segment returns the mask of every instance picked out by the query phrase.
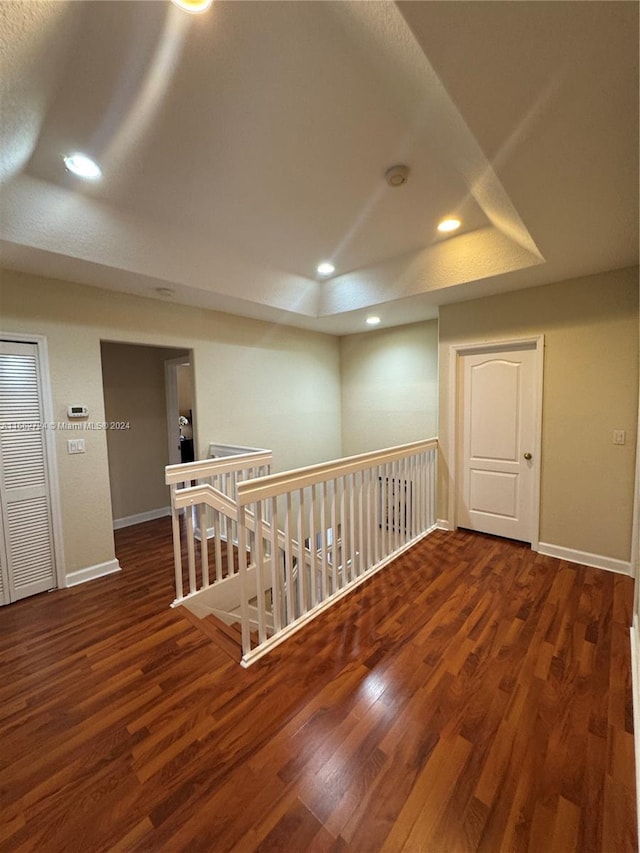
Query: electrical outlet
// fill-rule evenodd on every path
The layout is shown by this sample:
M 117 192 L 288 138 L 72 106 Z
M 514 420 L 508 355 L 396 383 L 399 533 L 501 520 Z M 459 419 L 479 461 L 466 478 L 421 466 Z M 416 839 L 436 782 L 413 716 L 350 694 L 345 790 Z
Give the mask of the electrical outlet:
M 620 445 L 625 445 L 626 435 L 624 430 L 613 430 L 613 444 Z

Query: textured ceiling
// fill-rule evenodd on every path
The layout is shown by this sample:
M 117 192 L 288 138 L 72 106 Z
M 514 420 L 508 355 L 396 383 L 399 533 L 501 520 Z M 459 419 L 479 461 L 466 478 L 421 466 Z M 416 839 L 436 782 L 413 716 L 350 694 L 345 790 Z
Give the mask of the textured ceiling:
M 191 17 L 168 2 L 60 2 L 0 3 L 2 74 L 0 236 L 5 266 L 158 298 L 157 287 L 171 287 L 176 301 L 338 333 L 361 330 L 364 317 L 373 310 L 389 325 L 433 316 L 441 303 L 538 284 L 638 263 L 638 7 L 636 3 L 238 2 L 217 0 L 206 14 Z M 63 154 L 82 149 L 100 161 L 104 178 L 92 185 L 65 172 Z M 411 170 L 407 185 L 393 190 L 383 180 L 387 167 L 405 162 Z M 457 235 L 443 239 L 435 229 L 441 218 L 456 213 L 464 223 Z M 315 265 L 331 259 L 337 271 L 330 280 L 317 280 Z

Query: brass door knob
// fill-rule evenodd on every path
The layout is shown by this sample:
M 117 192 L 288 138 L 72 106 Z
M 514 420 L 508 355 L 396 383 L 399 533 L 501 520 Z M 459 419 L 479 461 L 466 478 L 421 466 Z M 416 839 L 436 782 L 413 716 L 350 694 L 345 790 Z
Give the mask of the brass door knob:
M 532 459 L 532 454 L 529 452 L 525 452 L 524 455 L 524 459 L 528 461 Z

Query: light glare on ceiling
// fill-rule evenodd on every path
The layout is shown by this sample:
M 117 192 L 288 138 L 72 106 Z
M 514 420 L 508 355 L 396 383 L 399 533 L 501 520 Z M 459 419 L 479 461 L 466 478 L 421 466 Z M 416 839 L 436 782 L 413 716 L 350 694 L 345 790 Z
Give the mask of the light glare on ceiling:
M 207 10 L 212 5 L 212 0 L 172 0 L 173 3 L 180 8 L 192 14 L 198 14 Z
M 381 322 L 381 320 L 379 316 L 371 315 L 366 318 L 366 322 L 367 324 L 372 326 L 377 325 Z
M 456 230 L 460 227 L 461 223 L 460 219 L 454 218 L 447 218 L 439 223 L 437 227 L 441 233 L 446 233 L 451 232 Z
M 94 180 L 99 179 L 102 175 L 100 167 L 88 156 L 79 152 L 76 152 L 63 157 L 66 169 L 75 175 L 84 179 Z
M 318 264 L 317 269 L 317 273 L 322 276 L 327 276 L 331 275 L 335 272 L 335 268 L 333 264 L 327 261 Z

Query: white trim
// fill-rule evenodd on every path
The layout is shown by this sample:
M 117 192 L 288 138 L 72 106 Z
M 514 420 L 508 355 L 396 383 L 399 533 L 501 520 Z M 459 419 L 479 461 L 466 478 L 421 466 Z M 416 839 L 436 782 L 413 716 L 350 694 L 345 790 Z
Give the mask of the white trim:
M 270 467 L 272 463 L 272 451 L 266 450 L 241 455 L 199 460 L 192 462 L 165 466 L 165 481 L 166 485 L 178 484 L 195 480 L 199 480 L 218 475 L 239 472 L 251 468 Z
M 208 449 L 208 458 L 214 458 L 218 459 L 240 455 L 271 452 L 264 448 L 260 448 L 237 445 L 218 443 L 210 443 Z
M 627 575 L 632 575 L 632 566 L 630 562 L 555 545 L 548 543 L 540 542 L 537 549 L 538 553 L 587 566 L 606 570 Z
M 459 467 L 459 422 L 461 385 L 459 371 L 460 357 L 480 353 L 519 349 L 533 349 L 536 353 L 536 418 L 534 448 L 534 459 L 538 461 L 536 466 L 537 476 L 534 483 L 533 505 L 534 513 L 531 547 L 535 551 L 539 551 L 540 493 L 542 434 L 543 370 L 544 365 L 544 334 L 521 338 L 492 341 L 469 342 L 449 345 L 449 386 L 450 392 L 449 405 L 448 444 L 448 519 L 449 529 L 455 530 L 457 526 L 457 474 Z
M 215 539 L 215 527 L 212 526 L 207 528 L 206 532 L 206 536 L 207 540 Z M 194 538 L 198 541 L 202 541 L 202 533 L 199 527 L 194 527 Z M 228 539 L 227 535 L 220 532 L 219 538 L 221 542 L 227 543 Z M 233 545 L 237 546 L 237 542 L 235 539 L 232 543 Z M 235 519 L 229 519 L 232 521 Z
M 271 497 L 274 497 L 323 482 L 328 479 L 338 478 L 364 469 L 386 464 L 433 449 L 437 451 L 438 439 L 432 438 L 343 458 L 261 477 L 237 482 L 237 505 L 242 506 Z M 167 473 L 166 483 L 171 482 Z
M 179 407 L 178 398 L 177 367 L 184 365 L 190 365 L 190 355 L 164 359 L 165 379 L 165 387 L 167 430 L 168 452 L 169 464 L 181 464 L 179 442 L 180 432 L 178 424 Z
M 45 430 L 45 444 L 47 456 L 47 468 L 54 555 L 57 584 L 58 588 L 63 588 L 67 585 L 66 581 L 65 562 L 59 479 L 55 440 L 55 432 L 51 430 Z M 47 337 L 42 335 L 0 331 L 0 340 L 12 341 L 35 344 L 38 348 L 38 357 L 44 422 L 54 422 L 49 363 Z
M 118 559 L 114 559 L 109 561 L 84 568 L 67 574 L 66 579 L 66 586 L 71 587 L 105 576 L 122 571 Z
M 452 529 L 450 524 L 448 520 L 444 519 L 437 519 L 436 524 L 436 529 L 447 531 L 449 531 Z
M 638 615 L 634 613 L 633 623 L 630 629 L 631 664 L 632 694 L 632 701 L 634 732 L 635 769 L 636 777 L 636 791 L 638 834 L 640 839 L 640 638 L 638 620 Z
M 631 556 L 632 573 L 635 580 L 634 599 L 633 611 L 635 615 L 640 616 L 640 397 L 639 395 L 638 408 L 638 416 L 636 432 L 636 450 L 632 529 Z M 640 740 L 640 729 L 635 729 L 638 734 Z
M 131 526 L 171 515 L 171 507 L 168 506 L 156 509 L 113 520 L 113 529 L 115 530 Z

